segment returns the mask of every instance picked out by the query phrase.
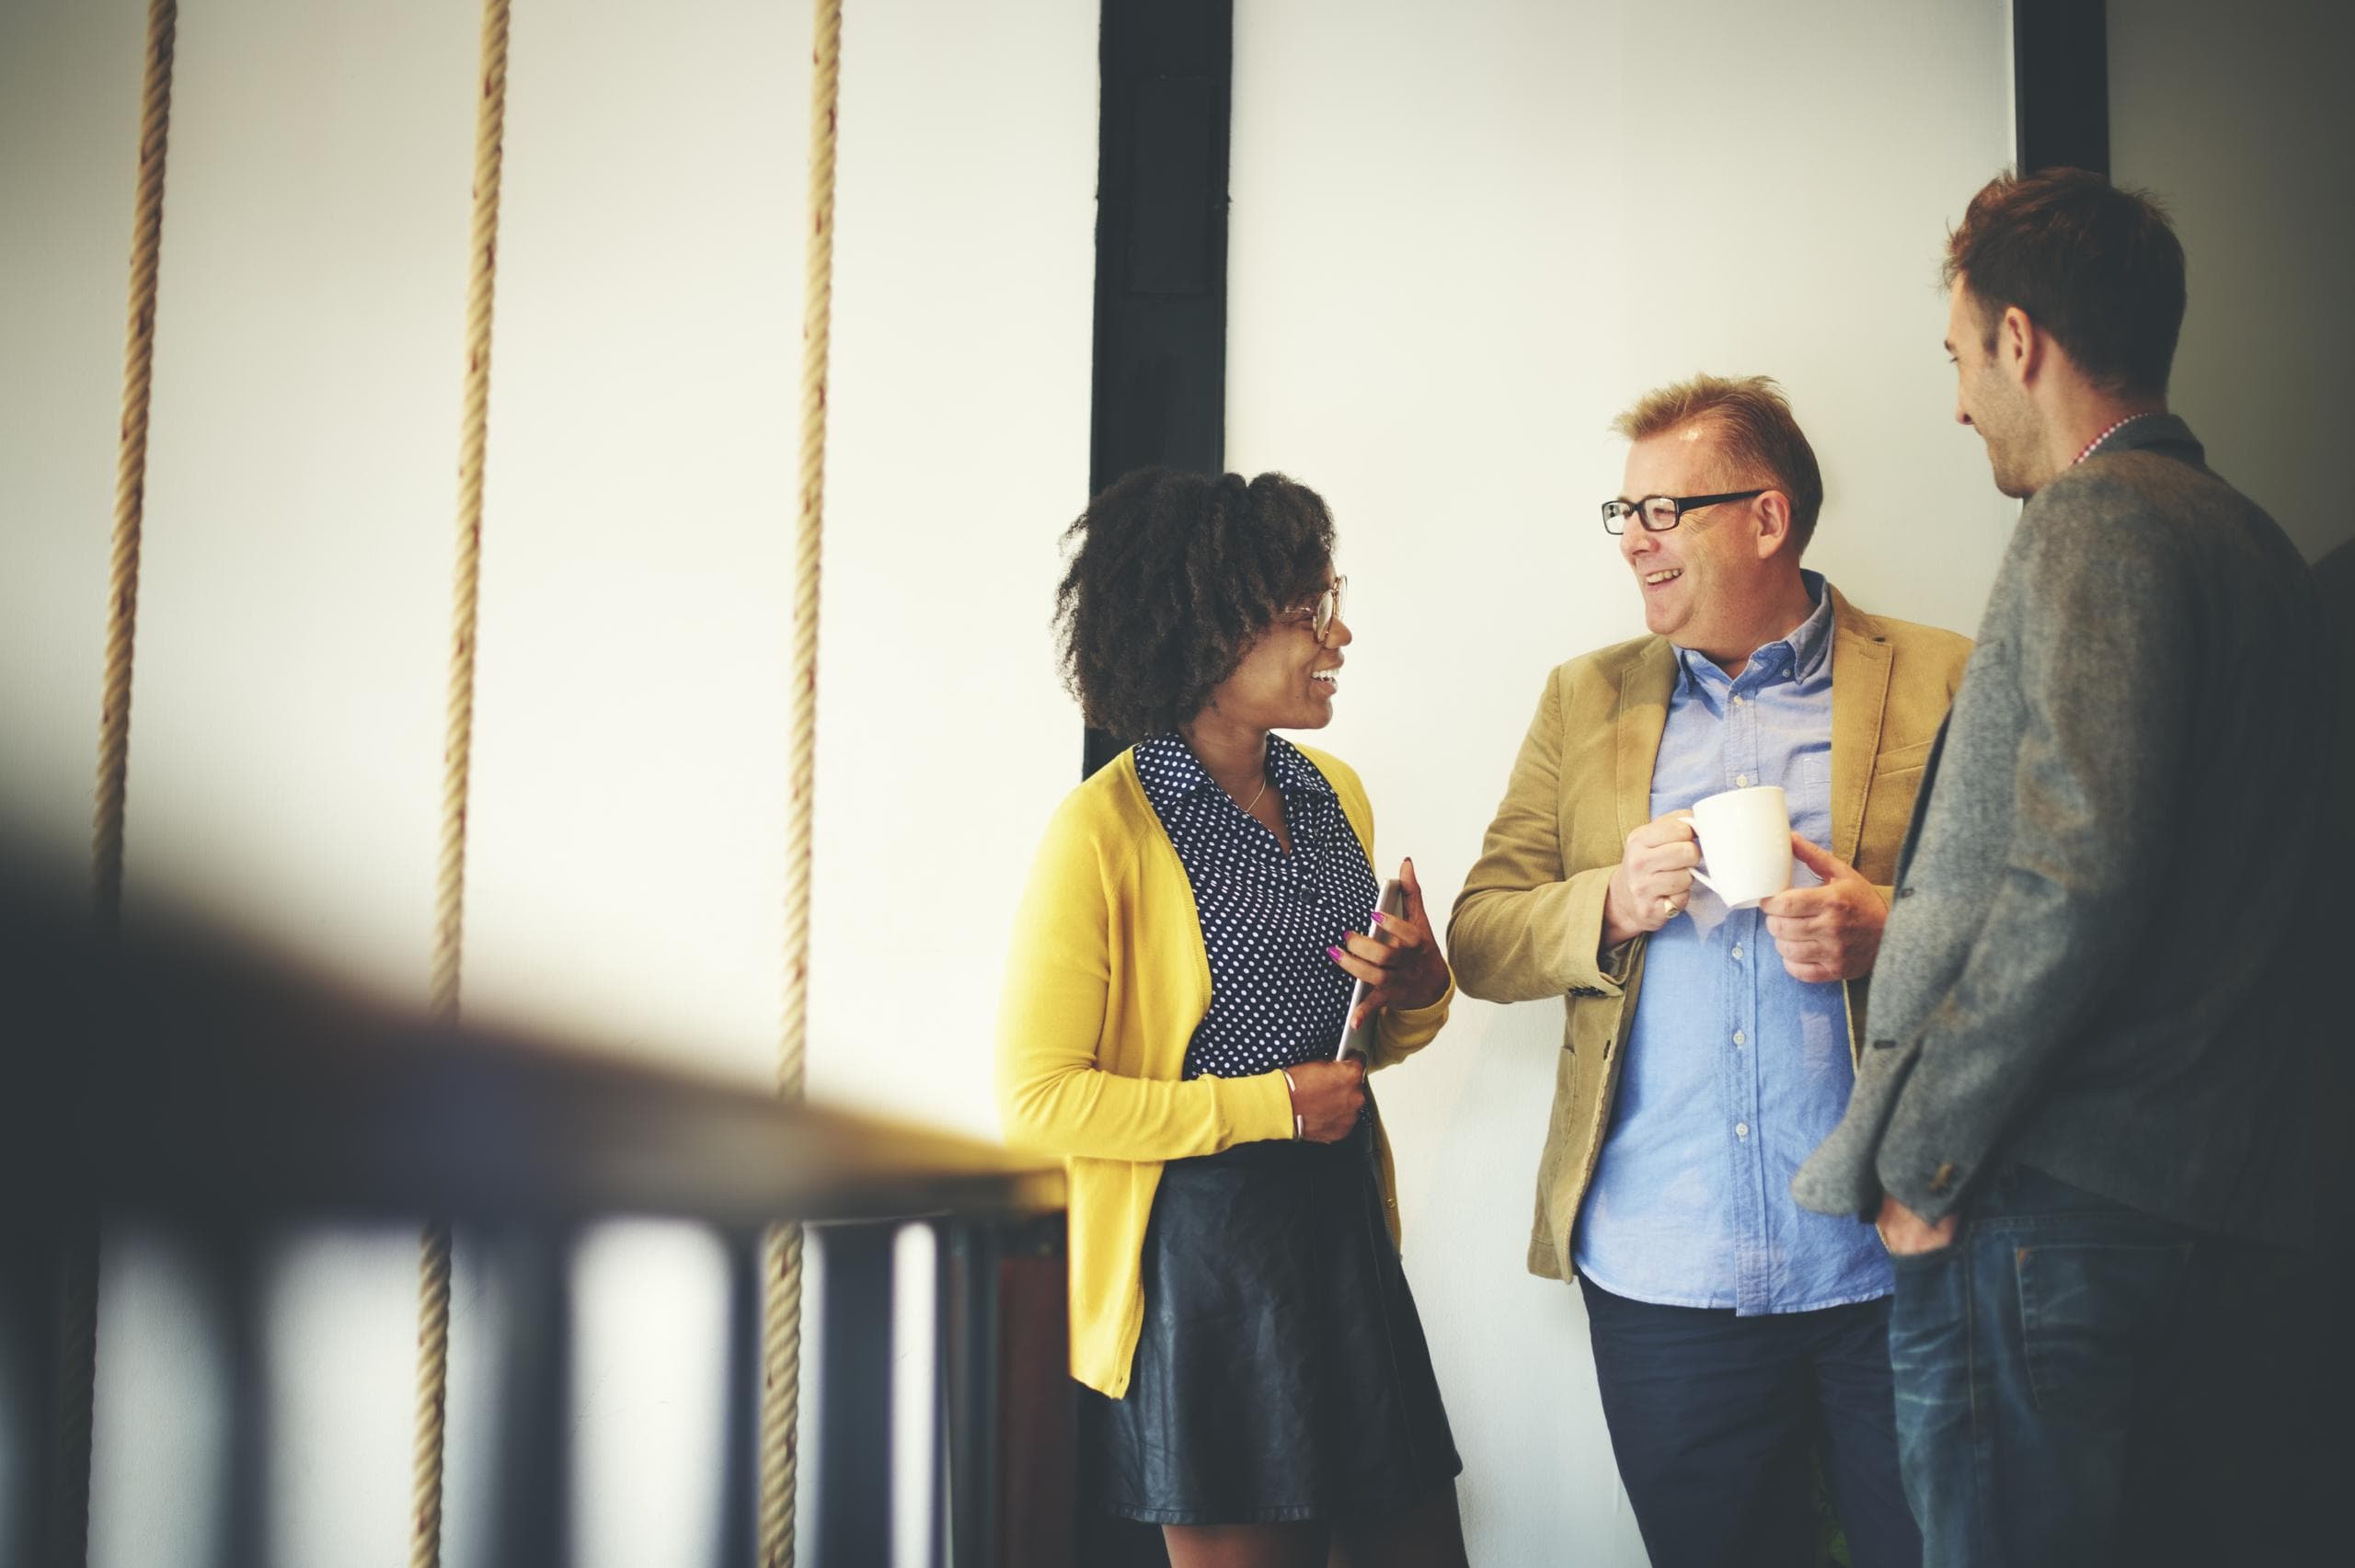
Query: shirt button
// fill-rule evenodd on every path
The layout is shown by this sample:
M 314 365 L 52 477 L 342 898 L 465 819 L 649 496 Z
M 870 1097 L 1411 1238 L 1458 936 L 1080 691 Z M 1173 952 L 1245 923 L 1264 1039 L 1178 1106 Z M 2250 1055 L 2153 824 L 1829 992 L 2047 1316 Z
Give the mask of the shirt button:
M 1743 956 L 1743 949 L 1739 944 L 1731 948 L 1731 957 L 1739 962 Z
M 1749 1130 L 1746 1122 L 1737 1123 L 1736 1131 L 1739 1139 L 1746 1139 Z
M 1731 704 L 1735 706 L 1740 706 L 1744 704 L 1745 700 L 1743 696 L 1738 694 L 1731 697 Z
M 1732 1041 L 1738 1047 L 1746 1046 L 1746 1032 L 1737 1030 L 1732 1036 Z
M 1750 783 L 1749 775 L 1745 773 L 1737 773 L 1735 780 L 1736 787 L 1748 787 Z

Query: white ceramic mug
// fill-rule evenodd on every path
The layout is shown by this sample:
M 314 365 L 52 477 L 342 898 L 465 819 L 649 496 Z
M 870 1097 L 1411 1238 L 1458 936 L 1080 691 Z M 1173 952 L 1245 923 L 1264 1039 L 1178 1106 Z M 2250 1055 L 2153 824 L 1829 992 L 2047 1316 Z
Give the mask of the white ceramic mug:
M 1695 879 L 1711 889 L 1733 910 L 1752 907 L 1764 898 L 1789 887 L 1792 878 L 1791 832 L 1785 793 L 1779 785 L 1761 785 L 1721 793 L 1697 801 L 1692 808 L 1692 821 L 1709 871 L 1694 870 Z

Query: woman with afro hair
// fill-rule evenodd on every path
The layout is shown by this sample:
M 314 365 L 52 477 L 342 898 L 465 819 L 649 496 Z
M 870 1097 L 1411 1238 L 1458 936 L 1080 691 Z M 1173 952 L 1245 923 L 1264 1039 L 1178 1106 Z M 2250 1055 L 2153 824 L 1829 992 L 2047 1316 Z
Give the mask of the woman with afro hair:
M 1057 599 L 1067 680 L 1091 725 L 1135 743 L 1068 795 L 1049 824 L 1015 922 L 997 1047 L 1001 1114 L 1011 1141 L 1068 1162 L 1071 1368 L 1082 1391 L 1083 1500 L 1088 1506 L 1161 1527 L 1173 1568 L 1464 1563 L 1453 1479 L 1461 1468 L 1399 1257 L 1392 1162 L 1363 1076 L 1422 1047 L 1443 1024 L 1454 990 L 1408 862 L 1403 915 L 1378 914 L 1372 810 L 1356 774 L 1336 759 L 1276 735 L 1329 724 L 1349 643 L 1330 514 L 1315 493 L 1281 475 L 1206 476 L 1155 469 L 1130 474 L 1094 498 L 1068 533 L 1077 545 Z M 1371 1059 L 1335 1059 L 1356 979 L 1368 983 L 1358 1015 L 1375 1020 Z

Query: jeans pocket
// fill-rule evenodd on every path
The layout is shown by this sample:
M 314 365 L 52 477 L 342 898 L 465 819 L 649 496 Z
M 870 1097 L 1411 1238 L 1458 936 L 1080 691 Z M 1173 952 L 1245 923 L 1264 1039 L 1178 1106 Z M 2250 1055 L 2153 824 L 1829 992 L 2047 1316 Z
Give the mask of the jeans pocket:
M 2030 1240 L 2016 1251 L 2016 1281 L 2030 1398 L 2039 1412 L 2062 1419 L 2108 1426 L 2123 1423 L 2130 1414 L 2140 1366 L 2146 1365 L 2157 1347 L 2193 1249 L 2190 1241 L 2158 1242 Z
M 1923 1251 L 1908 1253 L 1888 1252 L 1887 1255 L 1893 1270 L 1900 1272 L 1913 1272 L 1926 1271 L 1952 1261 L 1959 1255 L 1960 1236 L 1937 1247 Z

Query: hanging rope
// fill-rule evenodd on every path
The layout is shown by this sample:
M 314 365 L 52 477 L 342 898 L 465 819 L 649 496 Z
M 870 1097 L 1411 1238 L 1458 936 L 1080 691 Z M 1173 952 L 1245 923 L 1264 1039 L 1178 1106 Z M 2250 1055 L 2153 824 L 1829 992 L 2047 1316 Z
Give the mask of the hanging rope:
M 177 11 L 176 0 L 152 0 L 142 109 L 139 165 L 132 253 L 123 404 L 121 423 L 94 832 L 96 906 L 102 933 L 111 937 L 120 926 L 131 689 L 142 538 L 155 308 Z
M 450 670 L 444 743 L 444 795 L 429 1006 L 438 1022 L 455 1021 L 459 1006 L 484 468 L 510 24 L 510 0 L 485 0 L 482 25 L 460 458 Z M 446 1223 L 429 1222 L 420 1239 L 418 1392 L 413 1461 L 411 1568 L 435 1568 L 440 1557 L 451 1291 L 451 1235 Z
M 801 383 L 800 478 L 796 560 L 786 901 L 786 990 L 778 1062 L 778 1093 L 790 1104 L 804 1096 L 807 1029 L 819 603 L 831 311 L 836 130 L 842 0 L 815 0 L 811 89 L 804 347 Z M 771 1228 L 766 1246 L 759 1548 L 763 1568 L 792 1568 L 795 1560 L 802 1230 L 797 1223 Z
M 142 102 L 115 512 L 112 540 L 93 841 L 95 912 L 101 937 L 109 940 L 120 932 L 131 699 L 154 351 L 154 336 L 177 17 L 176 0 L 151 0 Z M 57 1464 L 49 1554 L 53 1568 L 79 1568 L 86 1562 L 94 1408 L 98 1304 L 98 1237 L 94 1222 L 68 1237 L 62 1269 Z

